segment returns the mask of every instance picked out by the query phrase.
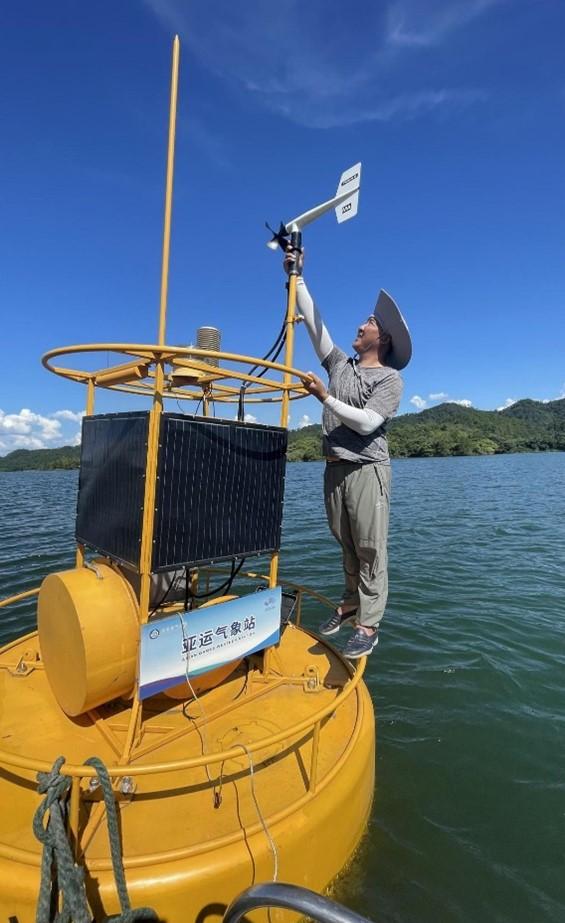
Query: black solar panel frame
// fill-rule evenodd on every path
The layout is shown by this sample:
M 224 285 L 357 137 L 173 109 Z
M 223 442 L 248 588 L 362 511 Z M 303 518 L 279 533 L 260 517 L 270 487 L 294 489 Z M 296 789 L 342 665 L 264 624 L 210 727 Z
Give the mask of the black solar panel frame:
M 138 570 L 139 562 L 144 499 L 149 415 L 146 411 L 93 415 L 83 418 L 82 426 L 81 451 L 75 534 L 77 542 L 117 561 L 129 564 Z
M 276 552 L 280 547 L 288 430 L 279 427 L 184 414 L 167 413 L 162 416 L 161 425 L 152 568 L 154 572 Z

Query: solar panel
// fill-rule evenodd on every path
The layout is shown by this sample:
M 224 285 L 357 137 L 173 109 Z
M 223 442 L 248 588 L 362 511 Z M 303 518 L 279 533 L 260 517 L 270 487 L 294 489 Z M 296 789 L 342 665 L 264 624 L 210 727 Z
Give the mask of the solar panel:
M 284 428 L 164 412 L 161 418 L 157 475 L 152 572 L 276 551 L 280 546 L 287 440 L 287 432 Z M 143 412 L 89 417 L 84 419 L 77 521 L 77 540 L 111 557 L 138 566 L 145 479 L 145 459 L 149 414 Z
M 147 412 L 90 416 L 83 418 L 76 527 L 76 540 L 111 558 L 137 566 L 139 561 L 145 481 L 145 466 L 149 416 Z

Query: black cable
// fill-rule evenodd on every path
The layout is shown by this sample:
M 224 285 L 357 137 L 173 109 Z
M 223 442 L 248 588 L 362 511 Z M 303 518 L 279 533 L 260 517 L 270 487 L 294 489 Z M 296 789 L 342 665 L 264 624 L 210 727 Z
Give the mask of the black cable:
M 173 575 L 169 584 L 165 592 L 160 600 L 154 608 L 150 611 L 149 616 L 150 617 L 156 613 L 163 605 L 167 598 L 172 588 L 177 576 L 177 569 L 174 569 Z
M 287 333 L 286 324 L 286 315 L 285 320 L 277 337 L 274 343 L 262 359 L 275 362 L 278 358 L 286 342 Z M 239 393 L 237 420 L 244 423 L 245 415 L 245 394 L 246 390 L 253 382 L 244 382 L 241 387 Z M 263 377 L 269 369 L 266 365 L 254 376 L 257 378 Z M 251 375 L 261 366 L 255 365 L 249 370 L 248 374 Z
M 241 387 L 239 393 L 237 418 L 238 422 L 244 422 L 245 418 L 245 405 L 244 401 L 245 395 L 245 382 Z
M 241 559 L 237 572 L 235 569 L 235 557 L 231 564 L 231 570 L 230 577 L 219 586 L 201 594 L 196 594 L 189 591 L 190 595 L 192 599 L 201 599 L 210 597 L 227 589 L 229 591 L 234 579 L 242 564 L 244 559 Z
M 185 569 L 185 585 L 184 606 L 184 610 L 188 612 L 189 604 L 189 587 L 190 571 L 187 566 Z
M 285 317 L 279 333 L 275 341 L 266 354 L 261 358 L 264 360 L 269 360 L 272 354 L 286 338 L 286 310 L 285 313 Z M 260 367 L 260 366 L 256 364 L 249 370 L 248 374 L 252 375 L 256 369 Z M 264 370 L 263 372 L 260 374 L 264 374 Z M 274 359 L 270 361 L 275 361 Z
M 240 389 L 238 404 L 238 413 L 237 418 L 239 422 L 244 422 L 245 418 L 245 395 L 247 387 L 252 383 L 250 382 L 244 382 Z M 275 362 L 280 354 L 286 342 L 286 333 L 277 351 L 271 361 Z M 268 367 L 264 367 L 262 371 L 258 373 L 255 377 L 259 378 L 266 374 Z M 268 398 L 262 398 L 262 401 L 272 400 Z
M 190 589 L 190 569 L 186 567 L 185 598 L 185 611 L 188 610 L 189 599 L 202 599 L 207 598 L 225 590 L 229 592 L 236 576 L 238 575 L 246 557 L 242 557 L 236 569 L 235 563 L 236 559 L 232 559 L 230 577 L 219 586 L 211 590 L 201 594 L 192 593 Z M 178 569 L 174 569 L 173 576 L 165 592 L 157 604 L 149 613 L 149 617 L 153 616 L 164 604 L 176 580 Z
M 220 592 L 226 591 L 229 592 L 235 578 L 238 574 L 246 558 L 242 557 L 236 569 L 235 564 L 236 559 L 234 558 L 231 565 L 231 572 L 229 578 L 219 586 L 211 590 L 201 594 L 194 593 L 189 590 L 189 594 L 192 599 L 202 599 L 210 597 Z M 187 578 L 187 586 L 190 584 Z
M 262 359 L 269 359 L 270 355 L 277 350 L 281 341 L 285 339 L 287 334 L 286 313 L 285 309 L 285 316 L 278 334 L 275 340 L 271 346 Z M 254 369 L 258 367 L 256 364 L 253 368 Z
M 286 332 L 276 352 L 270 359 L 271 362 L 276 362 L 285 345 L 286 341 Z M 266 365 L 255 377 L 259 378 L 266 374 L 269 369 Z M 250 382 L 245 384 L 251 384 Z

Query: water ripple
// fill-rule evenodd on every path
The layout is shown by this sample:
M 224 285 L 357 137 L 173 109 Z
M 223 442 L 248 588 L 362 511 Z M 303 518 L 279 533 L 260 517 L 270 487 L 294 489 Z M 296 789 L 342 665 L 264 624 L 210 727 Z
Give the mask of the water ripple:
M 366 677 L 378 716 L 376 801 L 368 833 L 358 859 L 341 888 L 341 898 L 359 912 L 383 923 L 561 923 L 565 918 L 565 880 L 561 870 L 565 832 L 565 715 L 563 707 L 565 636 L 563 563 L 565 559 L 565 458 L 562 453 L 481 458 L 404 460 L 394 463 L 390 547 L 390 597 L 379 646 L 369 662 Z M 77 472 L 0 473 L 0 596 L 35 586 L 50 570 L 72 566 Z M 289 465 L 286 490 L 281 576 L 311 585 L 337 601 L 341 591 L 340 554 L 326 526 L 322 497 L 322 463 Z M 34 624 L 35 602 L 23 602 L 2 615 L 0 636 L 4 641 Z M 304 605 L 305 620 L 315 626 L 322 614 L 317 602 Z

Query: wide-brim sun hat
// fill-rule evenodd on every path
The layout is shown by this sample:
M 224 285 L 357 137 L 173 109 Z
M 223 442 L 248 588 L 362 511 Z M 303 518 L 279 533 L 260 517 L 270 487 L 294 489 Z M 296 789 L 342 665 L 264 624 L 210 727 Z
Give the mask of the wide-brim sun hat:
M 400 370 L 406 367 L 412 357 L 412 343 L 410 334 L 407 324 L 393 298 L 385 291 L 381 289 L 373 313 L 376 320 L 380 327 L 391 336 L 391 347 L 385 361 L 387 366 Z

